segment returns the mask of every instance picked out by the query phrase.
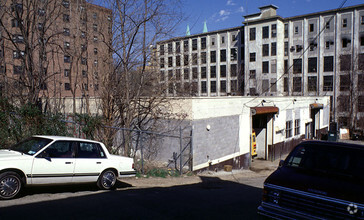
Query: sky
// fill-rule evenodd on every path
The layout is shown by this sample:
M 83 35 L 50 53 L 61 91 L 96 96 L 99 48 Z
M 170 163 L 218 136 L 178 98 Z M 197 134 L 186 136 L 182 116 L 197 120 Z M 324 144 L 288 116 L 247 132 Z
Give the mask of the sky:
M 178 27 L 174 37 L 183 36 L 186 34 L 187 25 L 189 25 L 191 34 L 197 34 L 202 33 L 204 21 L 206 20 L 208 31 L 213 31 L 228 28 L 236 27 L 242 25 L 243 20 L 243 16 L 250 14 L 259 13 L 259 7 L 272 4 L 278 7 L 277 14 L 283 18 L 334 9 L 337 9 L 345 0 L 249 0 L 182 0 L 183 4 L 183 11 L 186 18 Z M 361 4 L 364 4 L 364 0 L 347 0 L 344 7 Z

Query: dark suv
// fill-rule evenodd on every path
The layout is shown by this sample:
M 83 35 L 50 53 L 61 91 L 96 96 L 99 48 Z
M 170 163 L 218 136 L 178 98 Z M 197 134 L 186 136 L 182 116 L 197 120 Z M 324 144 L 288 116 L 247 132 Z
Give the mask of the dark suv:
M 306 141 L 296 146 L 284 161 L 281 161 L 279 168 L 266 179 L 264 185 L 262 202 L 258 209 L 258 213 L 265 216 L 278 219 L 364 219 L 364 146 L 360 145 L 341 143 L 317 141 Z

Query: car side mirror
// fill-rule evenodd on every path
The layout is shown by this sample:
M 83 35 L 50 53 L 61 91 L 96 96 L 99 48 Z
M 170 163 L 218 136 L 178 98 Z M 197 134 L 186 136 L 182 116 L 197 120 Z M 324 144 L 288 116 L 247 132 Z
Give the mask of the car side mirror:
M 279 165 L 279 167 L 282 167 L 284 164 L 284 160 L 280 160 Z

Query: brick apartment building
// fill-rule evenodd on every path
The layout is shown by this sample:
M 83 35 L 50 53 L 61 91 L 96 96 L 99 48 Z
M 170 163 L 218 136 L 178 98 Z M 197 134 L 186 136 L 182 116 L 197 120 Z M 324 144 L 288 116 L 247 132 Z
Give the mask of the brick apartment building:
M 88 3 L 83 0 L 8 0 L 1 1 L 0 14 L 1 19 L 0 30 L 1 35 L 0 48 L 0 81 L 1 91 L 4 96 L 25 96 L 31 90 L 39 93 L 39 98 L 96 97 L 99 90 L 100 81 L 103 72 L 107 71 L 112 63 L 112 54 L 109 49 L 112 38 L 112 11 L 103 7 Z

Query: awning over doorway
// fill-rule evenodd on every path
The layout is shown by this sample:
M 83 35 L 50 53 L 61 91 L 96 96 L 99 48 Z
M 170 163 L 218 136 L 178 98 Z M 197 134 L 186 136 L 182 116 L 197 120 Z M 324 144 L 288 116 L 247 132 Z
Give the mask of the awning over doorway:
M 266 106 L 262 107 L 252 107 L 251 110 L 252 115 L 269 114 L 275 114 L 279 112 L 279 108 L 278 107 L 270 106 Z
M 319 103 L 314 103 L 310 104 L 310 109 L 323 109 L 324 105 Z

